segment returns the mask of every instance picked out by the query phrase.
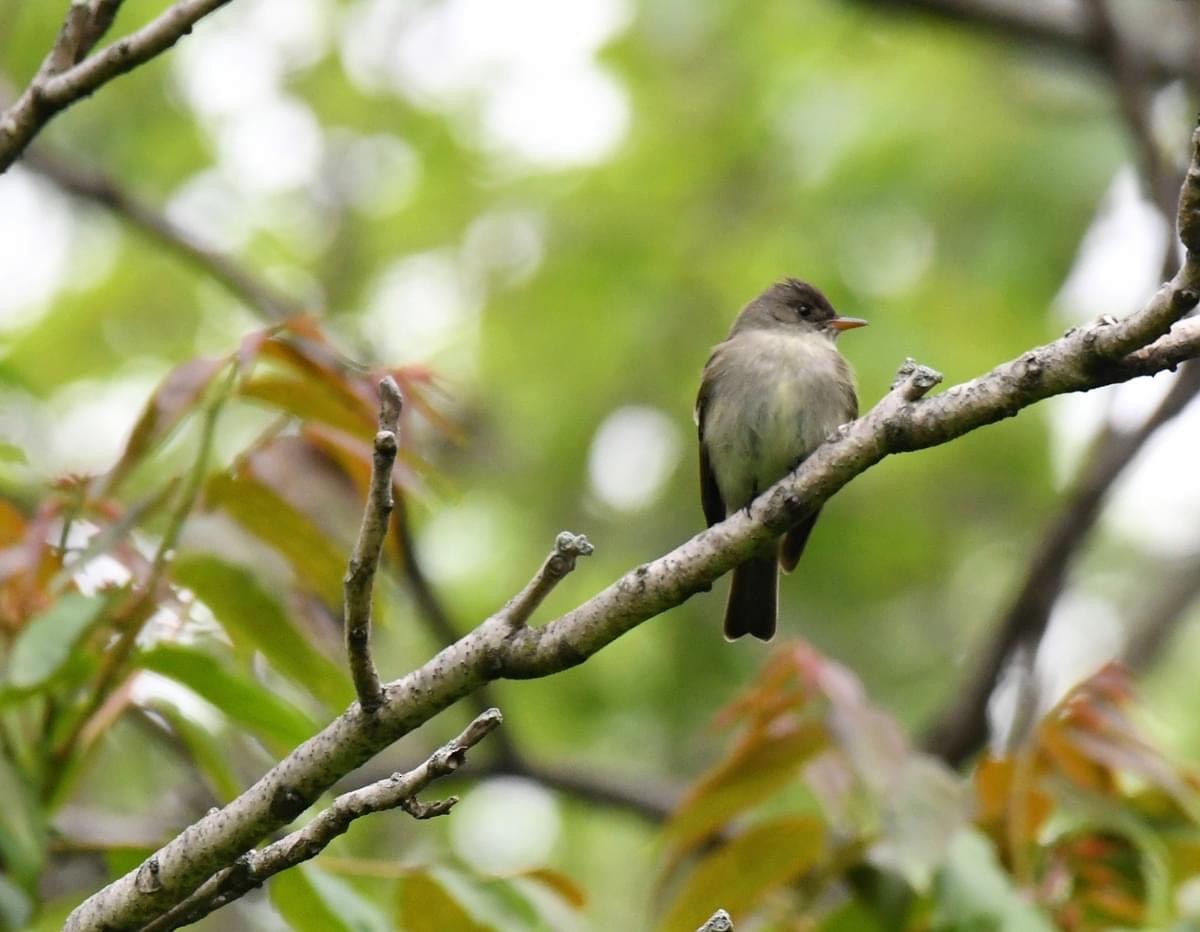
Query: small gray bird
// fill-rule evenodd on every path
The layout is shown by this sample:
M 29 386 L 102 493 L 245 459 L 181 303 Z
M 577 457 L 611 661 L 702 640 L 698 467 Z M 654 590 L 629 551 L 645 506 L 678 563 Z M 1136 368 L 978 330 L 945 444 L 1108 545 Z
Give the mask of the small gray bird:
M 709 527 L 749 504 L 753 499 L 807 458 L 833 429 L 857 417 L 858 409 L 853 372 L 834 344 L 840 332 L 867 325 L 865 320 L 839 316 L 825 296 L 812 285 L 790 278 L 773 285 L 743 308 L 725 341 L 715 347 L 704 368 L 694 415 L 699 431 L 700 484 L 703 509 Z M 786 533 L 781 542 L 772 541 L 733 571 L 724 624 L 725 638 L 736 639 L 747 633 L 766 641 L 775 634 L 777 612 L 778 566 L 789 572 L 797 565 L 820 509 Z

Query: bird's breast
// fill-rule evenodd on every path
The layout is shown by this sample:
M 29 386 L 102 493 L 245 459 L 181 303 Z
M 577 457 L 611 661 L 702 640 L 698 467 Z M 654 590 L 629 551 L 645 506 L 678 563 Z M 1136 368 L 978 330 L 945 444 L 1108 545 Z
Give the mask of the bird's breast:
M 851 396 L 845 387 L 851 376 L 848 367 L 829 339 L 815 335 L 795 336 L 773 332 L 750 332 L 735 336 L 718 347 L 710 364 L 709 378 L 714 380 L 703 411 L 703 436 L 723 499 L 730 510 L 739 507 L 788 472 L 823 442 L 829 432 L 852 417 Z

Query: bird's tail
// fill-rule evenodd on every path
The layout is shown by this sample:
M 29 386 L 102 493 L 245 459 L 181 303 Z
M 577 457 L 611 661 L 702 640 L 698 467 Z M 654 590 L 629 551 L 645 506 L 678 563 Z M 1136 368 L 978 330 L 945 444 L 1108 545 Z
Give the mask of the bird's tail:
M 773 553 L 770 557 L 750 559 L 733 570 L 724 623 L 724 634 L 729 641 L 748 634 L 765 641 L 771 639 L 775 633 L 777 612 L 778 572 L 776 560 Z

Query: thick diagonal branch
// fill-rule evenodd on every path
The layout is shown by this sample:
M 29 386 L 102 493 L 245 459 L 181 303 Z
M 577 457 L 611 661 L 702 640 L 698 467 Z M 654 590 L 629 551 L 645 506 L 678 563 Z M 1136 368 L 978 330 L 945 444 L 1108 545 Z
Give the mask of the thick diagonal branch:
M 374 581 L 393 508 L 392 473 L 397 451 L 398 420 L 403 402 L 398 387 L 391 375 L 379 382 L 380 403 L 379 428 L 375 440 L 369 491 L 359 535 L 344 578 L 344 621 L 348 662 L 360 704 L 364 711 L 373 712 L 382 702 L 382 686 L 371 655 L 371 622 Z
M 455 772 L 465 762 L 466 753 L 503 722 L 501 712 L 493 708 L 482 713 L 456 738 L 443 746 L 413 771 L 395 774 L 362 788 L 338 796 L 331 805 L 306 825 L 262 849 L 248 853 L 231 866 L 213 876 L 187 899 L 157 919 L 145 925 L 140 932 L 163 932 L 193 923 L 260 886 L 269 878 L 316 856 L 357 819 L 375 813 L 400 808 L 418 820 L 447 815 L 459 799 L 452 796 L 434 803 L 422 803 L 415 797 L 432 782 Z

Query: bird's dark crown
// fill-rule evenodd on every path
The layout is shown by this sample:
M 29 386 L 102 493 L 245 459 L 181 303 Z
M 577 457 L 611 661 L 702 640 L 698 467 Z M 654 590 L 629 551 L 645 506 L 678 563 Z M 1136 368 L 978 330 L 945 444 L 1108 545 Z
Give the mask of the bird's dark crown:
M 830 302 L 822 292 L 814 286 L 798 279 L 789 277 L 771 286 L 762 296 L 769 304 L 781 304 L 793 311 L 802 319 L 814 323 L 822 322 L 836 317 L 837 313 Z
M 838 316 L 830 302 L 819 289 L 798 279 L 788 278 L 774 284 L 747 305 L 736 320 L 731 333 L 755 329 L 768 329 L 776 327 L 780 324 L 835 334 L 825 326 Z

